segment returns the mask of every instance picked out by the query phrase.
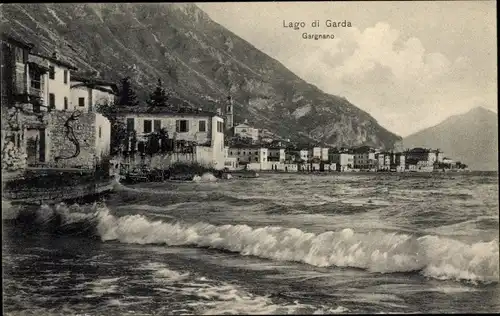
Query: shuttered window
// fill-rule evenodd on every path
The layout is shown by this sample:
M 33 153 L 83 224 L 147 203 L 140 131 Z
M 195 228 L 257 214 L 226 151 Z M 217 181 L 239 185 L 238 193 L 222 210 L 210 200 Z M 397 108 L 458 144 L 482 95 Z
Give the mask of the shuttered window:
M 151 133 L 152 131 L 152 121 L 150 120 L 144 120 L 143 131 L 145 133 Z
M 154 120 L 154 130 L 155 132 L 159 132 L 161 129 L 161 120 Z
M 53 109 L 54 107 L 55 109 L 55 94 L 51 93 L 49 95 L 49 108 Z
M 55 68 L 54 66 L 50 66 L 49 69 L 49 79 L 53 79 L 51 80 L 55 79 Z
M 127 131 L 131 131 L 135 130 L 135 122 L 134 118 L 127 118 Z
M 188 120 L 177 120 L 176 123 L 176 132 L 181 132 L 179 133 L 185 132 L 189 132 L 189 127 Z
M 206 121 L 199 121 L 199 132 L 206 132 Z

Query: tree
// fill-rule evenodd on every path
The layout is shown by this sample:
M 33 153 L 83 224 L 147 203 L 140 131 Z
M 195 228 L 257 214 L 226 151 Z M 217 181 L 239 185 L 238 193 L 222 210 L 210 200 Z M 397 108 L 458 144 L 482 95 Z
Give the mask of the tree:
M 147 102 L 149 106 L 154 107 L 163 107 L 167 106 L 168 95 L 163 87 L 161 78 L 159 78 L 157 82 L 157 85 L 155 89 L 151 95 L 150 93 L 150 97 Z
M 118 119 L 118 115 L 117 106 L 113 104 L 106 103 L 97 105 L 97 112 L 101 114 L 105 117 L 110 121 L 111 128 L 110 143 L 110 148 L 111 154 L 115 154 L 124 150 L 125 144 L 125 140 L 129 141 L 128 140 L 129 133 L 127 131 L 125 123 Z
M 126 106 L 136 106 L 139 104 L 136 93 L 133 91 L 130 77 L 126 77 L 121 80 L 121 85 L 122 85 L 120 93 L 119 101 L 119 105 Z

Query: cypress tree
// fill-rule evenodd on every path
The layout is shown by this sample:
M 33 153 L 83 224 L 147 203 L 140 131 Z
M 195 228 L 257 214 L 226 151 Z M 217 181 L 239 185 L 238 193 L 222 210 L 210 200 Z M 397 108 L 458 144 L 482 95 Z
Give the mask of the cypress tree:
M 121 83 L 122 87 L 120 93 L 120 100 L 119 104 L 123 106 L 136 106 L 139 104 L 136 93 L 134 91 L 131 86 L 132 86 L 131 82 L 130 77 L 126 77 L 121 80 Z
M 159 78 L 157 82 L 157 85 L 155 89 L 151 95 L 150 93 L 150 97 L 148 101 L 149 106 L 156 107 L 163 107 L 167 106 L 167 103 L 168 97 L 163 87 L 161 78 Z

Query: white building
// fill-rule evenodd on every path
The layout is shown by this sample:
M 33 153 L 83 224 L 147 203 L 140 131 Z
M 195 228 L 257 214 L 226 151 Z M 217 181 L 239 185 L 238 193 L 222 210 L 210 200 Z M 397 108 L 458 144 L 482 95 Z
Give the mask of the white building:
M 314 147 L 310 149 L 309 155 L 309 159 L 318 158 L 316 159 L 321 159 L 322 155 L 322 148 L 320 147 Z
M 118 89 L 116 84 L 106 81 L 98 79 L 74 75 L 76 76 L 71 76 L 71 101 L 70 103 L 72 108 L 85 112 L 91 112 L 95 111 L 97 105 L 108 104 L 114 104 L 116 96 L 118 95 Z
M 285 163 L 286 158 L 285 155 L 285 149 L 283 148 L 268 148 L 268 161 L 278 162 L 281 163 Z
M 71 64 L 59 59 L 56 52 L 51 56 L 46 56 L 29 52 L 29 58 L 29 86 L 30 94 L 35 95 L 39 97 L 42 105 L 47 109 L 66 110 L 70 110 L 70 72 L 78 69 Z M 41 108 L 36 110 L 46 110 Z
M 375 150 L 371 148 L 364 146 L 366 147 L 361 147 L 354 150 L 354 169 L 370 170 L 376 167 L 377 163 L 375 156 Z
M 239 146 L 230 147 L 228 157 L 236 158 L 239 165 L 248 165 L 247 169 L 258 170 L 268 170 L 268 149 L 259 146 L 243 145 L 237 145 Z
M 251 138 L 253 142 L 257 141 L 259 138 L 259 130 L 248 125 L 248 121 L 247 120 L 243 121 L 245 122 L 234 126 L 234 135 L 242 137 Z
M 229 154 L 229 147 L 224 147 L 224 168 L 226 168 L 230 170 L 235 170 L 239 168 L 238 161 L 236 157 L 230 157 Z
M 354 155 L 350 153 L 346 152 L 332 152 L 332 150 L 329 154 L 329 160 L 331 164 L 335 164 L 336 170 L 339 171 L 343 172 L 351 170 L 354 166 Z
M 224 123 L 223 118 L 214 113 L 200 110 L 186 110 L 183 112 L 173 111 L 167 108 L 160 108 L 148 109 L 132 107 L 121 108 L 121 116 L 129 131 L 135 131 L 138 139 L 142 139 L 153 132 L 165 131 L 170 139 L 178 141 L 182 140 L 196 146 L 197 162 L 203 164 L 212 166 L 217 169 L 223 169 L 225 160 L 224 149 Z

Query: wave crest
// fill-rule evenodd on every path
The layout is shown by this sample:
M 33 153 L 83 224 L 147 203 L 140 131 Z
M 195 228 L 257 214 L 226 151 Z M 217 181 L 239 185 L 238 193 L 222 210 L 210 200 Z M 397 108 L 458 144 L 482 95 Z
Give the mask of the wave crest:
M 36 213 L 32 223 L 44 226 L 58 224 L 58 229 L 72 227 L 74 232 L 77 226 L 82 230 L 92 226 L 92 231 L 103 241 L 117 240 L 123 243 L 146 244 L 163 244 L 171 246 L 188 245 L 220 249 L 268 259 L 301 262 L 320 267 L 328 267 L 332 266 L 361 268 L 372 272 L 387 273 L 420 271 L 423 275 L 438 279 L 465 280 L 475 282 L 499 282 L 499 245 L 498 240 L 468 244 L 456 240 L 432 235 L 428 235 L 418 238 L 412 235 L 379 231 L 366 232 L 356 232 L 349 228 L 336 232 L 330 231 L 319 234 L 305 232 L 299 229 L 273 226 L 254 228 L 247 225 L 214 225 L 202 222 L 191 224 L 179 222 L 172 223 L 159 220 L 153 221 L 142 215 L 128 215 L 119 217 L 112 215 L 106 206 L 95 204 L 86 210 L 82 207 L 60 204 L 53 208 L 43 205 Z

